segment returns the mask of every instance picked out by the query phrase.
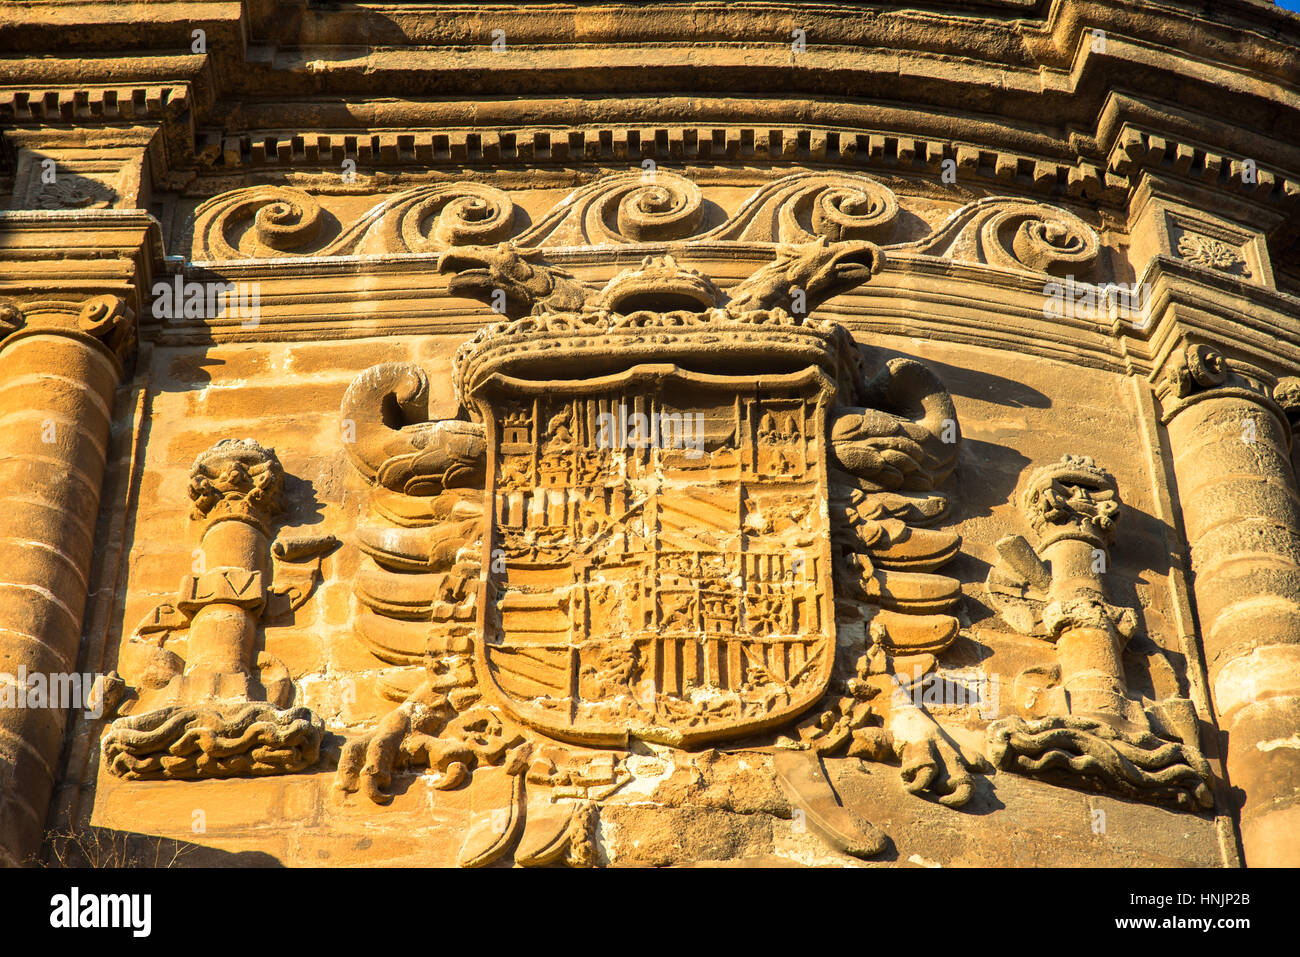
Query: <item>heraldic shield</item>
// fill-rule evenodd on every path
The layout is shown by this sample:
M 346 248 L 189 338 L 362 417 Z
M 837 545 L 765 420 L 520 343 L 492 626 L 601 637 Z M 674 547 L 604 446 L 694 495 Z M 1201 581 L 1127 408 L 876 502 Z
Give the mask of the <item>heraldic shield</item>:
M 959 551 L 959 535 L 927 527 L 943 520 L 949 505 L 939 486 L 953 472 L 959 439 L 952 399 L 935 375 L 915 360 L 864 353 L 844 326 L 808 315 L 820 302 L 868 280 L 881 256 L 869 241 L 820 239 L 772 249 L 773 260 L 726 290 L 666 254 L 622 270 L 597 292 L 534 253 L 509 246 L 458 249 L 439 260 L 453 294 L 482 298 L 505 313 L 459 346 L 450 369 L 455 416 L 430 416 L 430 376 L 412 363 L 382 363 L 357 376 L 340 409 L 355 433 L 346 448 L 373 491 L 357 541 L 367 560 L 355 577 L 358 640 L 389 669 L 376 680 L 380 695 L 400 703 L 375 729 L 347 743 L 335 785 L 383 803 L 394 771 L 430 767 L 438 790 L 456 789 L 478 776 L 498 784 L 498 800 L 518 808 L 527 786 L 588 803 L 608 800 L 634 774 L 621 757 L 635 740 L 686 750 L 744 742 L 778 751 L 772 762 L 801 796 L 824 778 L 797 774 L 791 754 L 895 755 L 909 784 L 963 803 L 971 792 L 970 775 L 929 718 L 909 704 L 894 721 L 894 674 L 928 672 L 958 633 L 959 582 L 936 572 Z M 468 837 L 465 861 L 492 861 L 518 838 L 526 860 L 538 859 L 507 816 L 488 845 Z M 879 836 L 843 822 L 855 853 L 877 853 Z
M 593 745 L 621 743 L 633 738 L 684 746 L 772 727 L 801 712 L 823 695 L 830 678 L 835 649 L 825 429 L 834 383 L 816 366 L 784 374 L 733 376 L 688 371 L 671 364 L 647 364 L 590 379 L 537 381 L 496 374 L 480 384 L 472 395 L 488 428 L 488 487 L 484 546 L 485 592 L 479 606 L 478 669 L 504 708 L 529 725 L 560 739 Z

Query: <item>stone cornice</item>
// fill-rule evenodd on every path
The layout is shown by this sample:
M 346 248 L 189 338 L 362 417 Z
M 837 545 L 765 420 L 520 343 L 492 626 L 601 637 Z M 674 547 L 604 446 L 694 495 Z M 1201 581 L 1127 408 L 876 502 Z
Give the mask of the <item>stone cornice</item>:
M 80 300 L 103 294 L 117 295 L 138 316 L 148 304 L 148 290 L 163 261 L 161 234 L 157 220 L 141 210 L 0 211 L 0 246 L 5 250 L 0 262 L 0 296 L 16 300 Z
M 1147 324 L 1124 332 L 1126 347 L 1135 372 L 1146 374 L 1154 383 L 1164 376 L 1189 343 L 1201 343 L 1224 355 L 1235 372 L 1265 389 L 1284 376 L 1296 374 L 1300 361 L 1300 298 L 1257 286 L 1165 256 L 1153 258 L 1141 280 L 1151 289 Z
M 77 5 L 16 4 L 0 44 L 28 56 L 0 62 L 0 117 L 15 123 L 102 123 L 158 112 L 180 94 L 158 92 L 167 81 L 187 94 L 199 142 L 171 157 L 173 166 L 226 166 L 235 143 L 294 137 L 321 132 L 455 133 L 455 100 L 469 77 L 477 110 L 495 90 L 513 98 L 521 88 L 536 91 L 530 107 L 547 113 L 547 96 L 582 93 L 585 110 L 555 104 L 553 122 L 576 129 L 639 121 L 618 116 L 621 99 L 682 89 L 751 96 L 778 91 L 825 101 L 847 96 L 978 116 L 1014 135 L 1052 117 L 1054 124 L 1094 128 L 1118 77 L 1133 95 L 1166 98 L 1176 89 L 1180 105 L 1203 118 L 1213 116 L 1226 89 L 1234 100 L 1233 120 L 1244 127 L 1277 131 L 1273 145 L 1260 136 L 1238 149 L 1262 164 L 1300 170 L 1286 127 L 1297 127 L 1300 104 L 1288 79 L 1300 70 L 1300 53 L 1289 35 L 1300 34 L 1300 20 L 1268 5 L 1247 2 L 1217 3 L 1208 17 L 1201 5 L 1168 3 L 1054 3 L 933 5 L 933 10 L 882 10 L 871 13 L 830 5 L 708 3 L 657 8 L 547 6 L 545 18 L 528 8 L 366 4 L 328 12 L 299 3 L 150 3 L 150 24 Z M 322 123 L 318 111 L 342 97 L 353 116 L 366 117 L 366 102 L 402 101 L 417 114 L 395 124 L 375 118 Z M 796 59 L 788 46 L 789 23 L 809 34 L 808 49 Z M 246 102 L 276 94 L 274 124 Z M 489 27 L 507 32 L 509 55 L 490 51 Z M 207 53 L 189 53 L 191 28 L 207 31 Z M 748 120 L 745 100 L 726 104 L 730 117 Z M 1105 51 L 1093 49 L 1093 28 L 1108 31 Z M 72 60 L 79 39 L 95 48 Z M 31 56 L 57 39 L 50 58 Z M 926 134 L 887 126 L 881 134 Z M 1084 142 L 1069 166 L 1090 155 Z M 974 137 L 980 149 L 1002 139 Z M 1207 148 L 1232 151 L 1214 136 Z M 1046 141 L 1060 135 L 1056 126 L 1041 133 Z

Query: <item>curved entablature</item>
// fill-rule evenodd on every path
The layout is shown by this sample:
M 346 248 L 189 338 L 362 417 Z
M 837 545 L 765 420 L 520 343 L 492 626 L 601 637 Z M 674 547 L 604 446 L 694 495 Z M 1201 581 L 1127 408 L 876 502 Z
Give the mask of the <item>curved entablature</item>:
M 275 2 L 206 4 L 207 18 L 141 24 L 106 5 L 80 5 L 52 24 L 34 8 L 14 10 L 1 43 L 34 58 L 11 60 L 0 77 L 0 119 L 13 152 L 17 207 L 58 200 L 33 183 L 21 152 L 57 146 L 64 163 L 71 139 L 50 143 L 43 129 L 81 130 L 76 142 L 147 153 L 154 194 L 216 195 L 234 186 L 293 181 L 360 194 L 394 177 L 432 183 L 467 168 L 508 176 L 530 168 L 572 183 L 571 170 L 659 165 L 802 164 L 936 181 L 949 163 L 956 183 L 971 190 L 1078 200 L 1117 210 L 1136 194 L 1146 173 L 1230 192 L 1234 202 L 1271 212 L 1270 241 L 1287 247 L 1295 240 L 1294 207 L 1300 192 L 1299 115 L 1291 79 L 1300 71 L 1300 20 L 1284 10 L 1242 0 L 1213 4 L 1041 0 L 999 4 L 751 5 L 681 4 L 651 13 L 634 5 L 502 7 L 489 25 L 476 8 L 406 4 L 286 13 Z M 94 59 L 59 60 L 92 38 Z M 116 206 L 134 205 L 139 190 L 114 188 Z M 1223 97 L 1231 98 L 1231 123 L 1224 123 Z M 355 180 L 338 178 L 350 160 Z

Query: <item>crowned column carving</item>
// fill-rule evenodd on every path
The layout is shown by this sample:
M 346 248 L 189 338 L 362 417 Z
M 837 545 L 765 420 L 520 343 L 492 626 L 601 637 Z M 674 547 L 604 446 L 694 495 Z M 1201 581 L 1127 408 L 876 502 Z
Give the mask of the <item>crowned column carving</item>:
M 1211 807 L 1210 769 L 1200 750 L 1196 713 L 1191 701 L 1175 697 L 1144 708 L 1127 689 L 1122 655 L 1138 624 L 1134 610 L 1110 604 L 1105 585 L 1114 533 L 1122 505 L 1115 479 L 1088 457 L 1066 455 L 1058 462 L 1030 473 L 1021 501 L 1021 510 L 1038 539 L 1036 548 L 1021 535 L 1008 536 L 997 543 L 1001 561 L 989 572 L 987 590 L 991 603 L 1015 629 L 1053 643 L 1057 661 L 1052 667 L 1026 669 L 1015 680 L 1016 715 L 995 721 L 988 729 L 991 758 L 1003 770 L 1058 779 L 1062 783 L 1115 792 L 1146 801 L 1169 802 L 1191 809 Z
M 1205 344 L 1192 344 L 1176 352 L 1167 366 L 1160 390 L 1194 578 L 1194 590 L 1213 704 L 1227 743 L 1226 767 L 1230 783 L 1246 795 L 1240 813 L 1245 862 L 1251 866 L 1293 866 L 1300 863 L 1300 751 L 1293 746 L 1300 729 L 1300 500 L 1290 454 L 1293 384 L 1283 379 L 1271 393 L 1235 370 L 1223 355 Z
M 199 455 L 193 466 L 189 488 L 194 520 L 201 523 L 201 545 L 193 573 L 184 576 L 174 602 L 159 605 L 134 632 L 124 656 L 138 677 L 140 710 L 116 720 L 101 742 L 110 772 L 126 778 L 196 778 L 280 774 L 306 769 L 318 760 L 324 724 L 306 707 L 291 707 L 295 691 L 284 664 L 256 647 L 260 624 L 269 611 L 289 611 L 306 601 L 318 576 L 314 568 L 306 587 L 272 580 L 284 563 L 316 562 L 337 543 L 332 537 L 280 540 L 270 545 L 275 520 L 283 509 L 284 471 L 275 453 L 251 439 L 224 439 Z M 170 637 L 187 632 L 184 660 L 167 646 Z
M 1069 713 L 1106 716 L 1122 720 L 1129 709 L 1121 656 L 1135 625 L 1134 611 L 1107 603 L 1103 580 L 1121 504 L 1114 477 L 1087 458 L 1066 455 L 1059 463 L 1035 471 L 1024 494 L 1022 508 L 1039 539 L 1038 554 L 1050 569 L 1043 620 L 1050 639 L 1054 641 L 1061 668 L 1061 687 Z
M 283 509 L 284 471 L 275 453 L 252 440 L 223 440 L 199 456 L 192 469 L 189 495 L 194 503 L 193 518 L 202 523 L 202 572 L 184 577 L 177 607 L 191 613 L 188 669 L 183 678 L 183 696 L 191 700 L 249 697 L 257 619 L 265 607 L 268 570 L 270 523 Z

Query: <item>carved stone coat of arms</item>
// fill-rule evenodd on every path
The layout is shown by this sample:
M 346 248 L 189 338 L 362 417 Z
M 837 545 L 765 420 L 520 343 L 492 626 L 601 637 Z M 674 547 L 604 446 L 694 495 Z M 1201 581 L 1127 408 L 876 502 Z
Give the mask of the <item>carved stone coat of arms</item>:
M 666 243 L 700 227 L 699 190 L 673 175 L 651 189 L 622 173 L 579 189 L 553 213 L 510 242 L 505 198 L 476 185 L 424 187 L 395 198 L 322 250 L 364 249 L 375 235 L 417 243 L 427 213 L 456 206 L 434 264 L 451 296 L 482 300 L 494 315 L 456 351 L 448 382 L 435 385 L 420 364 L 385 362 L 359 374 L 342 399 L 342 447 L 369 487 L 366 511 L 349 544 L 365 556 L 351 583 L 358 608 L 349 632 L 380 664 L 370 679 L 393 708 L 341 744 L 295 696 L 284 666 L 256 646 L 258 628 L 309 600 L 334 536 L 273 535 L 283 477 L 275 452 L 249 440 L 219 443 L 197 460 L 190 485 L 208 564 L 138 627 L 127 648 L 140 661 L 140 708 L 115 720 L 102 745 L 111 772 L 127 779 L 289 774 L 336 761 L 335 799 L 391 802 L 395 773 L 422 768 L 433 790 L 467 789 L 472 822 L 458 854 L 462 865 L 600 863 L 601 808 L 646 785 L 636 759 L 687 754 L 696 769 L 727 759 L 759 775 L 831 846 L 860 858 L 881 854 L 889 838 L 839 799 L 822 759 L 837 756 L 895 764 L 904 787 L 949 807 L 964 807 L 994 769 L 1197 811 L 1213 804 L 1191 701 L 1177 696 L 1152 701 L 1129 688 L 1123 656 L 1137 621 L 1106 589 L 1107 552 L 1122 511 L 1117 480 L 1090 458 L 1071 456 L 1031 472 L 1019 507 L 1034 538 L 1004 536 L 985 584 L 986 601 L 1049 662 L 1020 669 L 1008 707 L 969 717 L 962 742 L 932 714 L 924 695 L 947 679 L 938 662 L 961 634 L 962 584 L 946 567 L 959 551 L 948 494 L 962 439 L 955 406 L 941 379 L 923 362 L 873 349 L 815 311 L 827 300 L 869 282 L 887 256 L 924 257 L 941 250 L 1036 273 L 1095 255 L 1095 235 L 1061 211 L 1010 200 L 979 200 L 956 212 L 927 239 L 884 246 L 898 209 L 890 191 L 869 180 L 795 174 L 764 186 L 728 221 L 688 244 Z M 212 204 L 201 218 L 214 238 L 264 194 Z M 749 276 L 713 278 L 676 260 L 709 263 L 721 242 L 728 265 L 758 261 Z M 564 262 L 598 261 L 615 274 L 598 289 L 544 257 L 555 248 Z M 454 396 L 454 407 L 432 416 L 434 394 Z
M 590 809 L 626 779 L 618 755 L 638 740 L 692 750 L 719 741 L 785 742 L 800 758 L 777 760 L 783 782 L 815 804 L 818 784 L 796 760 L 848 744 L 860 755 L 908 752 L 905 777 L 958 803 L 969 797 L 969 773 L 952 750 L 945 776 L 933 727 L 918 709 L 906 742 L 891 737 L 886 672 L 914 664 L 924 673 L 957 634 L 958 583 L 934 572 L 957 552 L 957 536 L 923 527 L 944 516 L 948 504 L 936 487 L 951 470 L 960 438 L 951 401 L 934 374 L 911 360 L 895 359 L 872 372 L 844 328 L 806 315 L 817 303 L 870 279 L 882 256 L 870 242 L 820 239 L 777 248 L 776 259 L 724 293 L 711 280 L 663 255 L 626 269 L 597 292 L 506 244 L 454 250 L 441 260 L 453 292 L 504 305 L 504 315 L 459 349 L 453 370 L 459 417 L 429 421 L 427 377 L 415 366 L 387 363 L 361 375 L 344 401 L 343 416 L 354 427 L 353 462 L 375 483 L 371 521 L 358 535 L 373 563 L 357 579 L 362 640 L 383 662 L 426 666 L 419 685 L 389 689 L 403 704 L 376 733 L 348 743 L 337 778 L 342 792 L 363 789 L 380 802 L 394 768 L 428 764 L 447 788 L 494 775 L 505 805 L 524 807 L 529 789 L 562 794 Z M 467 840 L 462 863 L 486 863 L 518 842 L 516 862 L 538 861 L 535 842 L 499 820 L 493 834 Z M 878 849 L 879 834 L 832 802 L 821 814 L 841 845 L 866 855 Z M 847 616 L 872 635 L 873 661 L 837 662 L 837 623 Z M 858 691 L 838 711 L 822 709 L 838 664 Z M 569 834 L 582 814 L 570 808 L 556 827 Z

